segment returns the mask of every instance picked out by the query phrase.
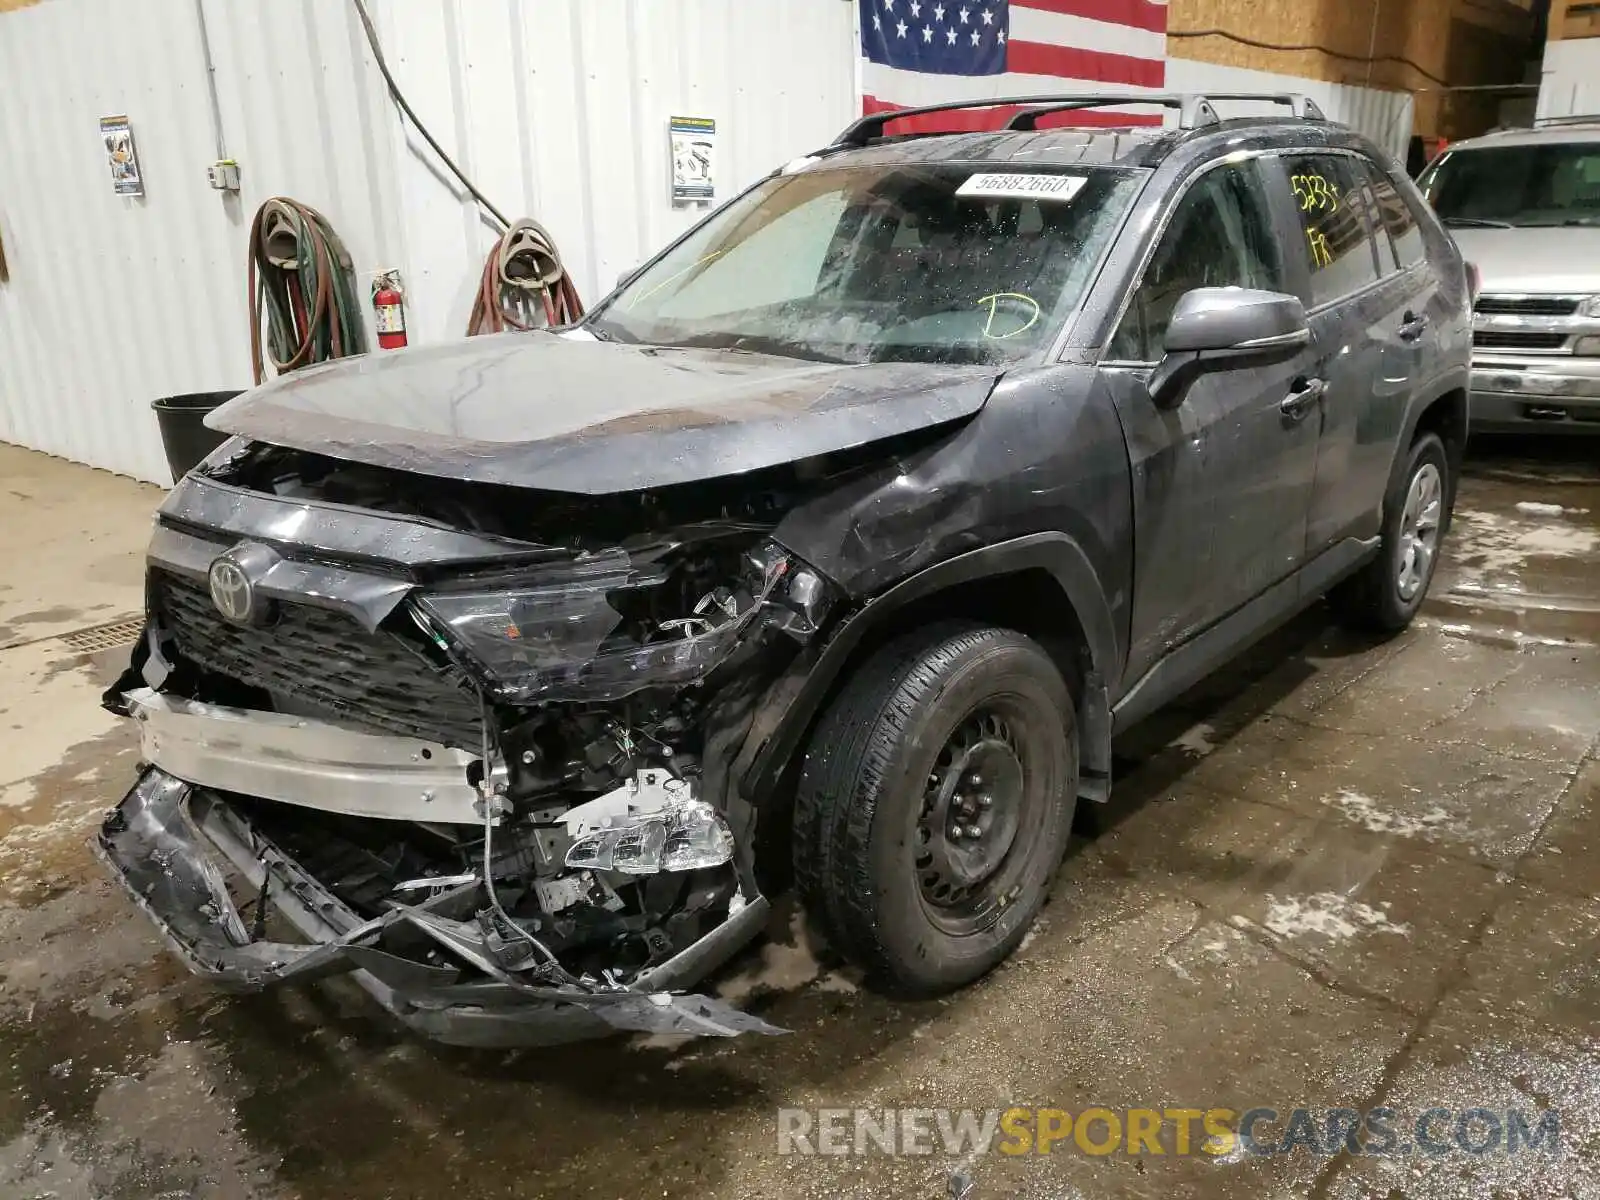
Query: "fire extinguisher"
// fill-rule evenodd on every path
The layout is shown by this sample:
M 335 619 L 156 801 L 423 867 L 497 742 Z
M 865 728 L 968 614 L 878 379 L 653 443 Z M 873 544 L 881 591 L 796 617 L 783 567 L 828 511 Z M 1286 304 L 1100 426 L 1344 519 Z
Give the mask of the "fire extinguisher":
M 391 349 L 406 347 L 408 343 L 405 325 L 403 295 L 399 285 L 398 272 L 389 272 L 379 276 L 374 280 L 372 298 L 375 314 L 375 325 L 380 348 Z

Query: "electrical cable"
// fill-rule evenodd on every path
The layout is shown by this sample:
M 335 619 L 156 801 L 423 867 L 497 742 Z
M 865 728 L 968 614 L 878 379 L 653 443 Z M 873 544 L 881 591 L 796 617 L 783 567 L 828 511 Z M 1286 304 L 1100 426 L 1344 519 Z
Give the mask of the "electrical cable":
M 1287 44 L 1266 42 L 1221 29 L 1167 31 L 1168 38 L 1193 38 L 1216 37 L 1256 49 L 1285 52 L 1314 52 L 1345 61 L 1357 63 L 1393 62 L 1410 68 L 1429 80 L 1442 86 L 1447 86 L 1446 81 L 1405 56 L 1387 55 L 1370 56 L 1346 53 L 1315 44 Z
M 308 365 L 365 352 L 365 330 L 356 300 L 351 256 L 331 226 L 317 210 L 287 197 L 273 197 L 261 205 L 252 222 L 248 245 L 248 282 L 252 364 L 257 385 L 266 379 L 263 349 L 279 375 Z M 263 316 L 267 325 L 263 347 Z
M 503 230 L 511 224 L 471 181 L 444 150 L 418 117 L 404 96 L 387 63 L 373 22 L 364 0 L 352 0 L 378 68 L 386 83 L 389 93 L 397 105 L 445 165 L 475 199 L 498 223 Z
M 540 223 L 526 218 L 513 223 L 499 239 L 486 258 L 467 328 L 467 336 L 573 323 L 584 315 L 584 307 L 551 236 Z
M 480 699 L 480 711 L 482 723 L 481 762 L 483 773 L 480 785 L 484 808 L 483 880 L 491 912 L 499 920 L 495 923 L 503 930 L 517 935 L 545 961 L 540 968 L 563 982 L 587 989 L 583 983 L 564 968 L 553 951 L 524 927 L 513 920 L 500 901 L 493 878 L 492 831 L 497 815 L 497 797 L 490 782 L 491 741 L 488 705 Z

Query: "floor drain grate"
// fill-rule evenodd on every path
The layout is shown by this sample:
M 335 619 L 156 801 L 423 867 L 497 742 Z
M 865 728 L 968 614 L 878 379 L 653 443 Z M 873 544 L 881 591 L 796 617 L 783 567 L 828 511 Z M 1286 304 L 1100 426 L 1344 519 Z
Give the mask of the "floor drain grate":
M 144 627 L 143 617 L 122 620 L 113 623 L 76 631 L 62 636 L 60 640 L 72 650 L 82 653 L 93 653 L 110 650 L 129 645 L 136 641 Z

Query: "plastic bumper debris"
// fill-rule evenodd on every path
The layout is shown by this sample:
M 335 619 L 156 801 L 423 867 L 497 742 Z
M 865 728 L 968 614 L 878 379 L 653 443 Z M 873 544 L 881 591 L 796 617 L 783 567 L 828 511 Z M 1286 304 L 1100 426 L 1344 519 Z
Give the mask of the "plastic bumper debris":
M 473 1046 L 537 1046 L 570 1042 L 623 1030 L 713 1036 L 786 1032 L 712 997 L 627 989 L 587 991 L 521 979 L 499 968 L 477 925 L 448 919 L 434 909 L 460 892 L 450 888 L 414 905 L 395 905 L 376 918 L 364 920 L 287 856 L 223 798 L 149 767 L 104 823 L 94 849 L 190 970 L 224 988 L 242 992 L 345 972 L 403 1024 L 444 1043 Z M 308 941 L 304 944 L 267 940 L 259 912 L 248 923 L 227 888 L 230 871 Z M 444 952 L 423 961 L 389 948 L 390 935 L 401 932 L 413 947 L 419 932 Z M 714 963 L 717 948 L 696 943 L 678 957 Z M 765 901 L 729 919 L 723 929 L 761 914 Z M 646 982 L 664 980 L 669 963 L 646 976 Z

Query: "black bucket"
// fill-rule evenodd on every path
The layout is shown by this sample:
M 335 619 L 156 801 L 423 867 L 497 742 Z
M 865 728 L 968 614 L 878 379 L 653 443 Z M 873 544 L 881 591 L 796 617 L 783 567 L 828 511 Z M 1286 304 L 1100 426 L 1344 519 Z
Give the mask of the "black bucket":
M 208 413 L 239 394 L 241 390 L 231 390 L 169 396 L 154 401 L 151 406 L 156 414 L 164 450 L 174 481 L 179 480 L 226 440 L 229 435 L 207 428 L 203 422 Z

